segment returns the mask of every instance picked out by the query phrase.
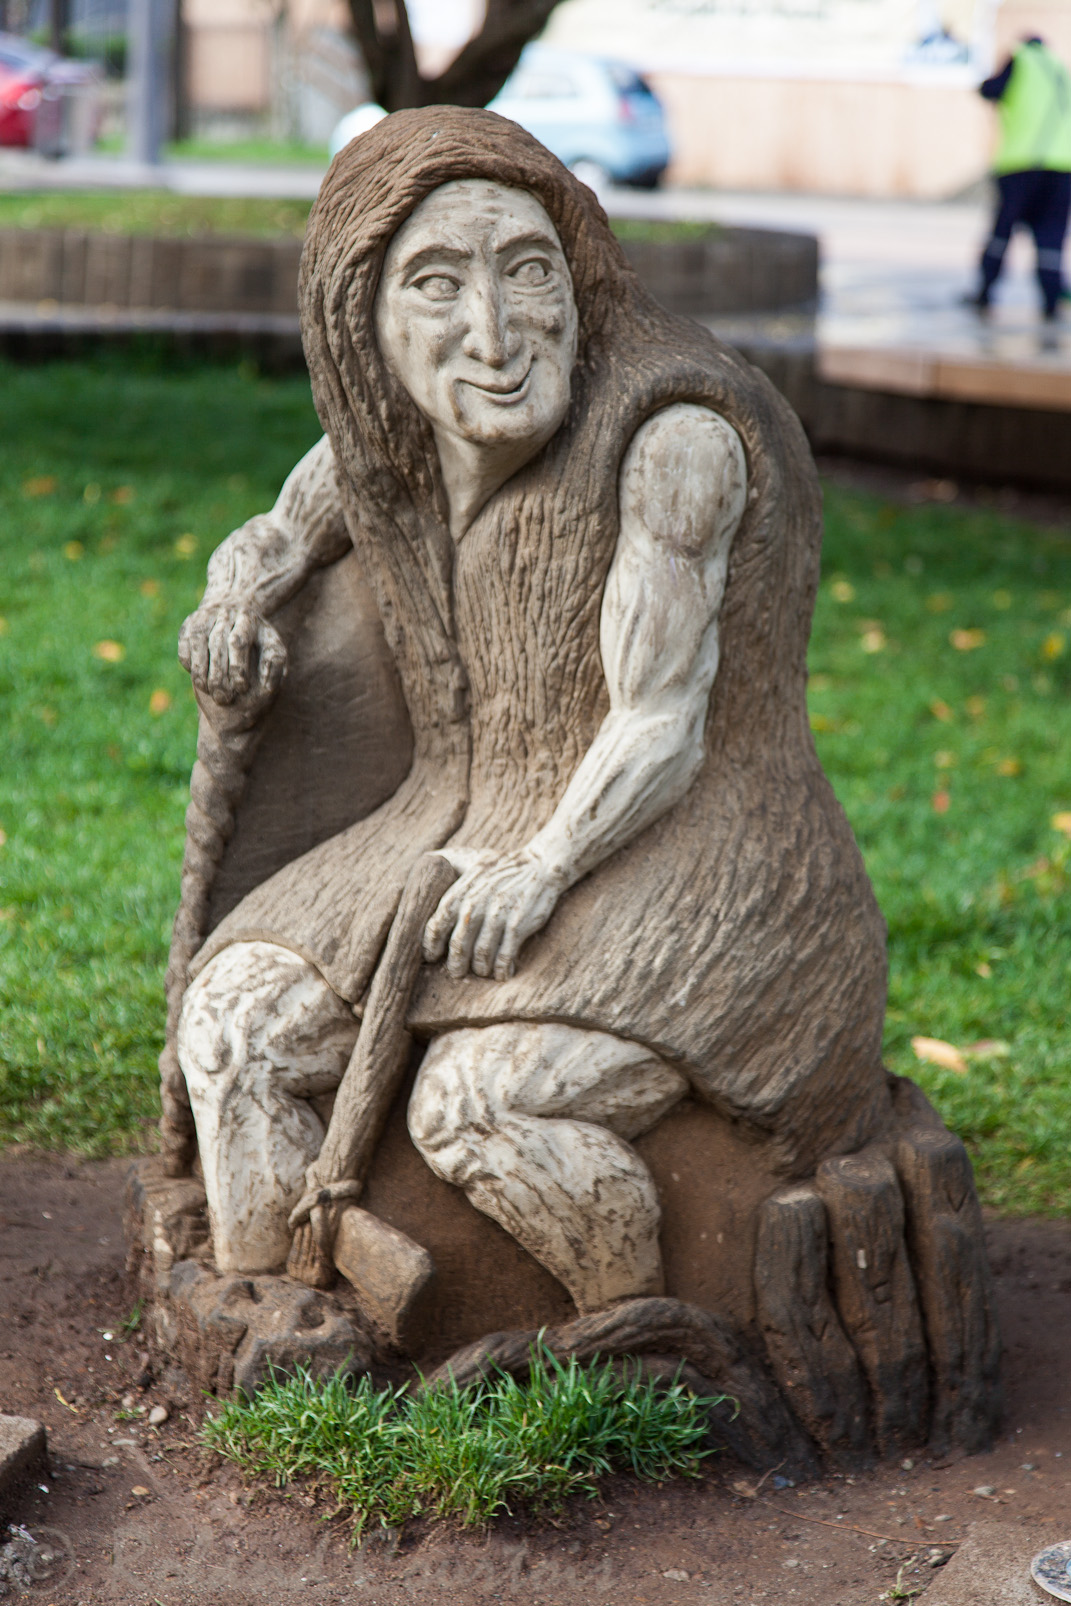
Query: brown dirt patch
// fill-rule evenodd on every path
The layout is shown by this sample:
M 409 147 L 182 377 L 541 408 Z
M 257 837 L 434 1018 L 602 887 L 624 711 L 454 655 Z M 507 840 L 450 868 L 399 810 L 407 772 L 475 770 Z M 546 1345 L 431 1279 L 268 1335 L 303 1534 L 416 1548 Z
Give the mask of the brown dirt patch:
M 947 1557 L 976 1522 L 1039 1529 L 1053 1539 L 1071 1537 L 1071 1375 L 1066 1338 L 1071 1329 L 1071 1221 L 990 1221 L 989 1234 L 1006 1348 L 1007 1413 L 1001 1440 L 988 1456 L 887 1465 L 854 1480 L 839 1477 L 798 1489 L 766 1480 L 755 1499 L 748 1476 L 725 1460 L 699 1482 L 646 1489 L 621 1478 L 607 1485 L 600 1502 L 576 1502 L 558 1524 L 506 1520 L 487 1538 L 416 1524 L 396 1543 L 376 1539 L 354 1553 L 345 1528 L 301 1494 L 247 1489 L 233 1470 L 203 1459 L 193 1441 L 204 1403 L 138 1332 L 122 1336 L 135 1298 L 124 1273 L 121 1215 L 124 1162 L 91 1163 L 14 1153 L 0 1159 L 0 1410 L 40 1418 L 48 1427 L 54 1476 L 26 1492 L 6 1519 L 51 1532 L 69 1559 L 22 1597 L 51 1606 L 271 1606 L 279 1603 L 445 1606 L 568 1606 L 605 1600 L 616 1606 L 876 1606 L 904 1563 L 904 1587 L 922 1588 L 940 1576 L 930 1557 Z M 140 1406 L 168 1405 L 170 1418 L 158 1431 L 121 1412 L 127 1394 Z

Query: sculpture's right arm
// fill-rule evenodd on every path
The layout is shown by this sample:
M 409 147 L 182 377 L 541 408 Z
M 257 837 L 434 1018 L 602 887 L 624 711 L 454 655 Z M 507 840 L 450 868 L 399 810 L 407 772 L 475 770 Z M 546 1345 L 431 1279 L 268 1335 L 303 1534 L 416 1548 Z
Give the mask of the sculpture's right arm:
M 265 702 L 274 694 L 286 670 L 286 649 L 268 619 L 298 591 L 312 572 L 339 559 L 351 545 L 341 505 L 332 450 L 326 436 L 292 469 L 270 514 L 257 515 L 227 537 L 209 560 L 206 590 L 197 611 L 186 620 L 179 635 L 179 657 L 198 692 L 225 706 L 251 696 Z

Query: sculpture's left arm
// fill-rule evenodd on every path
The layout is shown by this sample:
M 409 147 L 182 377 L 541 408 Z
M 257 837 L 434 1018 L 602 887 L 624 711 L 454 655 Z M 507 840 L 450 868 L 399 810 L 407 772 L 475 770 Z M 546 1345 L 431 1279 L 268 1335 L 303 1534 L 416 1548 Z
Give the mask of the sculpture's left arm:
M 620 477 L 620 536 L 603 599 L 600 646 L 611 708 L 546 826 L 524 847 L 511 854 L 451 854 L 464 874 L 446 896 L 427 928 L 425 951 L 429 960 L 446 956 L 451 975 L 510 976 L 522 943 L 545 924 L 562 892 L 678 802 L 695 778 L 703 760 L 706 714 L 719 660 L 718 614 L 724 592 L 730 547 L 747 502 L 746 465 L 740 439 L 726 422 L 706 408 L 680 403 L 658 413 L 637 432 L 625 456 Z

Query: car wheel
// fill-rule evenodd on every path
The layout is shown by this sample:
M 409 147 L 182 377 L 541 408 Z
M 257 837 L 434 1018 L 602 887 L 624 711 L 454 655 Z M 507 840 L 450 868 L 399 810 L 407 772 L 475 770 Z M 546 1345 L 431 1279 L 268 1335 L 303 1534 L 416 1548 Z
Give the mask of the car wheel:
M 572 163 L 570 170 L 579 181 L 593 190 L 599 198 L 613 186 L 613 177 L 605 166 L 593 159 L 581 158 Z

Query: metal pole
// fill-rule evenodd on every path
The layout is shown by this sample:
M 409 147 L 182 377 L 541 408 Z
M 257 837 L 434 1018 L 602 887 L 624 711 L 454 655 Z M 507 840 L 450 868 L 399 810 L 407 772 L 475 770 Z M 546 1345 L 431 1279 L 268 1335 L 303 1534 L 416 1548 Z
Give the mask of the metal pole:
M 169 122 L 171 37 L 173 8 L 169 0 L 128 0 L 127 21 L 127 153 L 138 164 L 154 165 L 160 162 L 160 150 Z

